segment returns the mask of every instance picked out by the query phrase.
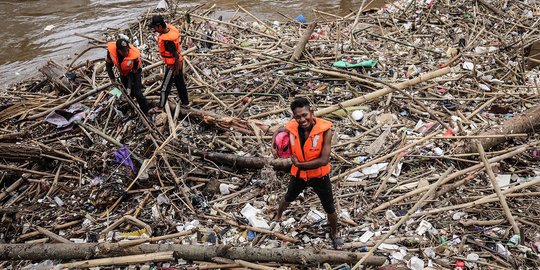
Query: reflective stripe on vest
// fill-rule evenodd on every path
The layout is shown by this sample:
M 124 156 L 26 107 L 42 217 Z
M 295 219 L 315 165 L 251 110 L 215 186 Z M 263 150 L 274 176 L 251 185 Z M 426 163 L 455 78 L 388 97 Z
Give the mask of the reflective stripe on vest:
M 292 153 L 300 162 L 304 162 L 313 160 L 319 158 L 321 154 L 324 138 L 324 133 L 332 127 L 332 122 L 318 118 L 314 118 L 315 124 L 306 140 L 302 151 L 299 134 L 298 133 L 298 124 L 295 119 L 288 122 L 285 127 L 289 131 L 290 137 L 290 141 Z M 318 168 L 307 170 L 301 170 L 297 167 L 293 165 L 291 167 L 291 174 L 306 181 L 315 178 L 320 178 L 330 173 L 330 162 Z
M 140 54 L 139 50 L 130 44 L 130 48 L 127 56 L 123 59 L 122 63 L 118 63 L 118 55 L 116 46 L 116 42 L 112 41 L 107 43 L 107 48 L 112 61 L 113 61 L 114 65 L 118 68 L 119 72 L 122 76 L 127 76 L 131 70 L 138 70 L 142 64 L 140 58 Z M 133 66 L 136 59 L 137 61 L 137 66 Z
M 183 61 L 182 60 L 181 50 L 179 41 L 180 35 L 178 29 L 170 24 L 165 24 L 169 30 L 167 33 L 159 34 L 158 39 L 158 48 L 162 58 L 165 63 L 170 66 L 173 66 L 175 62 L 175 57 L 171 53 L 166 50 L 165 45 L 166 41 L 172 41 L 175 46 L 179 56 L 179 61 Z

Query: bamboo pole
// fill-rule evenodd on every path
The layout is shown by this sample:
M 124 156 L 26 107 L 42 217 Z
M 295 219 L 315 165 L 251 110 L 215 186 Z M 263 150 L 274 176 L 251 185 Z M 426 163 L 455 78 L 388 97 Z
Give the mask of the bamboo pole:
M 373 212 L 379 212 L 405 199 L 410 197 L 421 193 L 429 189 L 429 185 L 428 187 L 419 188 L 409 192 L 389 201 L 384 203 L 373 209 Z M 454 179 L 461 176 L 474 171 L 479 170 L 484 168 L 484 164 L 478 164 L 451 174 L 444 180 L 443 185 Z M 489 158 L 489 163 L 499 162 L 500 161 L 526 151 L 527 147 L 523 146 L 513 151 L 490 159 Z
M 457 205 L 453 205 L 445 207 L 424 211 L 418 212 L 412 215 L 415 217 L 424 215 L 434 214 L 447 211 L 466 208 L 470 208 L 479 205 L 498 201 L 497 195 L 495 193 L 474 201 Z M 536 179 L 513 187 L 500 192 L 504 195 L 510 194 L 518 190 L 526 188 L 532 186 L 540 184 L 540 179 Z
M 331 182 L 336 180 L 344 177 L 352 173 L 380 162 L 385 160 L 390 157 L 392 157 L 410 148 L 428 140 L 435 136 L 437 133 L 435 132 L 417 141 L 411 143 L 407 145 L 388 154 L 365 163 L 352 169 L 338 175 L 331 178 Z
M 174 259 L 173 251 L 167 251 L 163 252 L 159 252 L 147 254 L 143 254 L 126 256 L 105 258 L 99 259 L 95 259 L 82 261 L 63 264 L 60 266 L 63 268 L 88 268 L 100 266 L 115 265 L 130 265 L 134 264 L 150 262 L 167 261 L 173 261 Z
M 26 120 L 34 120 L 49 114 L 50 112 L 64 108 L 83 100 L 90 96 L 91 96 L 113 85 L 111 84 L 113 83 L 108 83 L 104 85 L 103 85 L 92 90 L 74 99 L 65 102 L 52 108 L 48 109 L 43 112 L 27 117 Z
M 362 96 L 339 103 L 317 111 L 315 112 L 315 116 L 322 116 L 331 113 L 340 109 L 349 107 L 353 106 L 370 101 L 393 92 L 397 89 L 399 90 L 404 89 L 413 85 L 433 79 L 447 74 L 451 72 L 455 72 L 459 69 L 455 67 L 451 68 L 448 67 L 440 69 L 427 73 L 423 74 L 410 80 L 393 85 L 395 87 L 386 87 L 382 89 Z
M 435 184 L 431 185 L 430 189 L 426 192 L 406 214 L 382 237 L 374 246 L 370 248 L 368 252 L 361 260 L 356 263 L 352 269 L 353 270 L 357 269 L 373 254 L 376 249 L 404 223 L 406 222 L 417 209 L 417 207 L 421 205 L 429 196 L 433 194 L 446 177 L 454 168 L 453 166 L 449 167 L 437 181 Z
M 519 228 L 509 208 L 505 197 L 502 193 L 496 178 L 492 169 L 486 157 L 484 149 L 482 145 L 479 141 L 475 141 L 478 152 L 487 172 L 494 189 L 502 207 L 507 218 L 513 229 L 515 234 L 520 234 Z

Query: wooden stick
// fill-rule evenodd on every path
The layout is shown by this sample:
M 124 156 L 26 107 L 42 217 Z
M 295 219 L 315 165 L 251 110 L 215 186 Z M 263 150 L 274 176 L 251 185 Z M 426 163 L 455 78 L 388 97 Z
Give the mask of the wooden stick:
M 276 268 L 265 266 L 258 264 L 252 263 L 238 259 L 234 261 L 242 266 L 247 267 L 251 268 L 249 269 L 264 270 L 275 270 L 279 268 Z
M 490 165 L 485 154 L 484 149 L 482 145 L 479 141 L 475 141 L 478 152 L 488 174 L 490 180 L 496 193 L 501 205 L 508 220 L 512 226 L 515 234 L 520 234 L 519 228 L 509 208 L 505 197 L 502 193 L 496 178 Z
M 500 224 L 504 222 L 504 220 L 502 219 L 497 219 L 495 220 L 485 220 L 487 221 L 479 220 L 462 220 L 459 222 L 462 226 L 466 227 L 474 225 L 481 226 L 492 226 Z
M 37 226 L 36 225 L 36 229 L 42 234 L 58 242 L 70 244 L 74 242 L 72 242 L 67 239 L 56 234 L 44 228 Z
M 100 266 L 113 265 L 130 265 L 134 264 L 150 262 L 167 261 L 174 261 L 173 251 L 166 251 L 164 252 L 159 252 L 147 254 L 134 255 L 117 257 L 106 258 L 89 260 L 82 261 L 63 264 L 60 266 L 63 268 L 88 268 Z
M 417 209 L 417 207 L 423 203 L 425 199 L 432 195 L 442 182 L 445 178 L 454 168 L 452 165 L 444 173 L 437 181 L 437 182 L 430 187 L 430 188 L 415 204 L 398 222 L 371 248 L 369 250 L 367 254 L 358 261 L 354 266 L 352 270 L 358 269 L 367 258 L 373 254 L 378 247 L 404 223 L 406 222 Z

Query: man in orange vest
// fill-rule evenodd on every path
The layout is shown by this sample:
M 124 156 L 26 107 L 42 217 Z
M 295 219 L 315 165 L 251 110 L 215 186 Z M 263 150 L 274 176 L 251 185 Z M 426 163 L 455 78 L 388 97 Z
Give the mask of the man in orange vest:
M 330 170 L 330 165 L 329 160 L 331 149 L 332 127 L 332 123 L 326 120 L 315 117 L 311 109 L 309 101 L 305 98 L 297 98 L 291 103 L 290 107 L 294 118 L 283 127 L 277 130 L 272 139 L 272 153 L 277 157 L 275 138 L 278 133 L 284 131 L 290 134 L 290 147 L 292 151 L 292 158 L 291 177 L 285 197 L 280 203 L 275 219 L 280 221 L 283 213 L 290 204 L 306 187 L 312 187 L 319 198 L 326 213 L 330 227 L 330 235 L 334 248 L 340 249 L 344 242 L 338 237 L 337 224 L 338 219 L 334 204 L 332 188 L 329 176 Z
M 166 70 L 161 88 L 160 102 L 156 111 L 160 111 L 165 105 L 172 86 L 173 80 L 178 91 L 181 102 L 181 107 L 186 108 L 190 107 L 187 90 L 184 80 L 182 71 L 183 61 L 179 38 L 180 38 L 180 34 L 177 28 L 170 24 L 165 23 L 163 17 L 159 15 L 154 15 L 149 26 L 153 27 L 154 31 L 158 33 L 158 48 L 161 56 L 166 65 Z
M 113 70 L 113 66 L 116 66 L 120 75 L 120 80 L 124 87 L 131 90 L 131 96 L 136 98 L 140 108 L 146 115 L 149 110 L 148 104 L 142 92 L 142 82 L 141 78 L 142 68 L 142 64 L 139 50 L 133 46 L 126 40 L 121 38 L 116 41 L 110 41 L 107 45 L 106 68 L 109 77 L 112 83 L 117 83 Z

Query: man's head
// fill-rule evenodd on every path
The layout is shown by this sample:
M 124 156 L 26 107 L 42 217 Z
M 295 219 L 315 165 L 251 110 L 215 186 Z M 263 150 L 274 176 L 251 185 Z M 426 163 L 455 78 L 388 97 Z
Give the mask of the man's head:
M 309 102 L 306 98 L 297 98 L 295 99 L 294 99 L 290 106 L 291 110 L 293 113 L 293 117 L 303 129 L 308 129 L 312 127 L 314 123 L 313 124 L 313 119 L 314 115 Z
M 167 28 L 163 17 L 159 15 L 154 15 L 152 18 L 150 25 L 154 30 L 156 32 L 161 33 L 165 33 Z
M 124 57 L 126 57 L 129 53 L 129 42 L 125 39 L 121 38 L 116 41 L 116 48 L 118 53 Z

